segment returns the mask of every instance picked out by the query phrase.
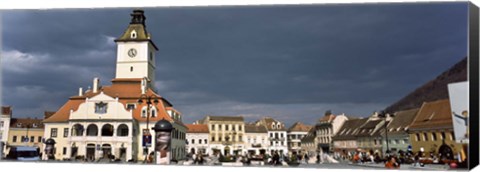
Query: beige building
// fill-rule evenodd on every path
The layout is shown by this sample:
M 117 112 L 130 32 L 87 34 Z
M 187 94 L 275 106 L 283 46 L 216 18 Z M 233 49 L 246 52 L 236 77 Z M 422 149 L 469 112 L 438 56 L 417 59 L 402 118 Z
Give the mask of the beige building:
M 359 126 L 361 126 L 367 122 L 368 118 L 361 118 L 357 119 L 351 119 L 345 122 L 344 124 L 339 130 L 332 138 L 333 146 L 333 151 L 338 155 L 340 155 L 344 157 L 351 157 L 357 150 L 359 146 L 358 147 L 357 136 L 358 132 L 360 131 Z
M 55 159 L 83 158 L 94 160 L 111 155 L 122 161 L 133 160 L 144 161 L 149 153 L 153 152 L 155 147 L 154 132 L 152 128 L 157 121 L 164 119 L 171 122 L 174 128 L 171 133 L 171 143 L 169 157 L 176 160 L 184 159 L 186 154 L 185 147 L 185 135 L 187 128 L 182 122 L 183 117 L 173 106 L 170 102 L 155 91 L 156 52 L 158 49 L 146 29 L 144 11 L 135 9 L 131 15 L 131 21 L 122 35 L 115 40 L 117 46 L 116 69 L 116 77 L 111 81 L 111 85 L 101 86 L 99 78 L 94 78 L 91 89 L 84 91 L 80 88 L 78 94 L 69 97 L 65 104 L 52 116 L 44 120 L 45 128 L 44 138 L 51 138 L 55 140 Z
M 245 144 L 244 140 L 245 132 L 245 127 L 244 118 L 240 116 L 208 116 L 197 122 L 200 124 L 204 124 L 208 125 L 210 136 L 210 148 L 213 154 L 215 152 L 219 152 L 224 155 L 229 154 L 242 154 L 245 150 Z
M 323 117 L 319 119 L 316 125 L 315 124 L 316 132 L 316 138 L 318 142 L 317 149 L 322 151 L 324 153 L 328 153 L 333 151 L 332 140 L 332 138 L 339 130 L 348 119 L 348 117 L 344 115 L 346 114 L 335 115 L 333 114 L 329 111 L 327 111 Z
M 409 134 L 413 152 L 419 152 L 423 149 L 423 155 L 429 158 L 431 153 L 438 157 L 440 152 L 441 157 L 449 159 L 457 159 L 456 156 L 461 154 L 463 161 L 467 152 L 462 144 L 457 143 L 454 139 L 453 124 L 449 99 L 435 101 L 423 103 L 415 119 L 409 129 Z
M 304 124 L 300 122 L 295 122 L 287 131 L 287 140 L 288 148 L 289 152 L 296 153 L 300 151 L 301 149 L 301 139 L 307 135 L 309 130 L 313 127 L 312 126 Z
M 39 152 L 43 152 L 44 143 L 42 142 L 44 134 L 44 126 L 42 123 L 42 119 L 30 118 L 12 118 L 10 124 L 9 134 L 7 144 L 7 152 L 11 147 L 24 146 L 34 147 L 38 148 Z M 58 150 L 61 151 L 63 150 Z
M 301 139 L 301 143 L 300 147 L 301 149 L 298 153 L 303 154 L 301 155 L 306 154 L 310 156 L 314 156 L 318 152 L 317 147 L 318 141 L 316 138 L 316 131 L 315 127 L 312 127 L 308 132 L 306 136 L 305 136 Z

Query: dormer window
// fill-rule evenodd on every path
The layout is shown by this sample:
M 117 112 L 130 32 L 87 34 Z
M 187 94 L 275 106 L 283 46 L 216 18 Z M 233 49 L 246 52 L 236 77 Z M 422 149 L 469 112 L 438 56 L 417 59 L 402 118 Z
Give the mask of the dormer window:
M 134 110 L 135 108 L 135 104 L 134 103 L 130 103 L 128 104 L 127 105 L 127 110 Z
M 272 129 L 275 129 L 275 125 L 273 123 L 272 125 Z
M 107 103 L 101 102 L 97 103 L 95 105 L 95 113 L 100 114 L 105 114 L 107 111 Z
M 137 37 L 137 33 L 134 29 L 130 34 L 131 34 L 131 38 L 134 39 L 138 38 Z
M 31 126 L 33 126 L 33 128 L 37 128 L 39 126 L 35 123 Z
M 16 123 L 18 124 L 15 126 L 20 127 L 22 126 L 22 123 Z

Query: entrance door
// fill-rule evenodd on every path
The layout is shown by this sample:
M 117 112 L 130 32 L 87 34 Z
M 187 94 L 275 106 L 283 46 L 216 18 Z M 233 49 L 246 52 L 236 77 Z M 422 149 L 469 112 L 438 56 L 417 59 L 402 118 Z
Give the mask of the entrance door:
M 71 150 L 71 158 L 75 159 L 77 157 L 78 147 L 72 147 Z
M 224 155 L 230 154 L 230 148 L 228 146 L 224 148 Z
M 111 148 L 110 144 L 104 144 L 102 145 L 103 157 L 106 158 L 110 158 L 111 154 Z
M 86 156 L 87 160 L 93 161 L 94 159 L 95 161 L 95 145 L 93 144 L 88 144 L 86 147 Z

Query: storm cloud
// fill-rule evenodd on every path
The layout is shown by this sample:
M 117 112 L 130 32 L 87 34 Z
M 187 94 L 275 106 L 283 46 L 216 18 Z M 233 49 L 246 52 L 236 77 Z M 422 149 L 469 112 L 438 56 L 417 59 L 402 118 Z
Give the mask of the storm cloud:
M 160 95 L 168 99 L 176 108 L 182 112 L 187 123 L 201 118 L 205 115 L 243 115 L 250 121 L 265 116 L 271 116 L 291 124 L 296 121 L 302 121 L 310 124 L 327 110 L 354 116 L 366 116 L 376 110 L 380 110 L 399 99 L 417 87 L 430 80 L 466 56 L 467 52 L 467 2 L 451 3 L 314 5 L 201 7 L 144 8 L 147 28 L 159 49 L 157 54 L 156 87 Z M 104 9 L 26 10 L 16 10 L 2 11 L 2 104 L 14 106 L 14 116 L 22 117 L 31 116 L 41 117 L 45 110 L 56 110 L 71 96 L 76 94 L 78 87 L 88 88 L 91 84 L 93 77 L 100 77 L 102 85 L 110 85 L 110 80 L 115 76 L 116 44 L 112 41 L 122 34 L 130 20 L 131 8 L 112 8 Z

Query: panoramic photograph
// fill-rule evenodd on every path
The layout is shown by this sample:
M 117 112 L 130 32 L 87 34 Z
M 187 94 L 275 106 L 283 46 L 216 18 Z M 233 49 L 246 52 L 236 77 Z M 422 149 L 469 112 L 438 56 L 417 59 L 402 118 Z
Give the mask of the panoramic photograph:
M 79 163 L 212 166 L 355 169 L 448 170 L 468 170 L 469 127 L 468 52 L 468 2 L 450 2 L 446 3 L 347 4 L 168 7 L 25 10 L 1 10 L 1 78 L 0 159 L 4 162 L 54 162 Z

